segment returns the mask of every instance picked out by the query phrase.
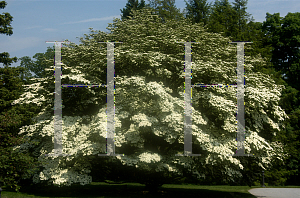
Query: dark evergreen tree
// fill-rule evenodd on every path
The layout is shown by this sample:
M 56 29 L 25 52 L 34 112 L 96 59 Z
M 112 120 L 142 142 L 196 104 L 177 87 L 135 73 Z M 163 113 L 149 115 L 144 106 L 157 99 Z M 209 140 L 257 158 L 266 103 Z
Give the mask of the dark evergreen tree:
M 5 34 L 11 36 L 13 33 L 12 29 L 11 24 L 13 17 L 8 13 L 2 13 L 4 14 L 0 14 L 0 34 Z M 9 53 L 5 52 L 1 53 L 0 54 L 0 63 L 3 63 L 3 65 L 11 65 L 12 62 L 17 62 L 17 57 L 9 58 Z M 0 9 L 4 9 L 7 4 L 5 1 L 0 1 Z
M 182 19 L 184 16 L 184 14 L 180 12 L 180 9 L 176 8 L 175 1 L 176 0 L 147 0 L 150 2 L 149 6 L 155 10 L 155 14 L 159 15 L 159 17 L 161 17 L 163 23 L 167 22 L 165 21 L 173 19 L 178 21 Z
M 285 160 L 284 164 L 278 162 L 274 162 L 274 170 L 270 171 L 269 174 L 267 173 L 266 178 L 271 177 L 269 181 L 274 181 L 278 184 L 285 185 L 300 185 L 300 176 L 299 172 L 300 156 L 299 149 L 300 151 L 300 128 L 299 124 L 300 116 L 300 109 L 299 90 L 292 87 L 286 83 L 286 88 L 283 92 L 280 102 L 280 107 L 285 110 L 289 118 L 285 123 L 287 127 L 283 132 L 278 135 L 276 140 L 284 143 L 286 151 L 290 156 Z
M 40 108 L 35 104 L 27 104 L 12 106 L 11 104 L 14 100 L 19 98 L 24 91 L 22 85 L 24 84 L 19 77 L 20 73 L 24 72 L 24 68 L 18 67 L 17 68 L 5 66 L 4 68 L 0 68 L 1 81 L 0 84 L 0 151 L 0 185 L 5 186 L 8 188 L 18 191 L 22 185 L 20 185 L 21 179 L 28 179 L 39 164 L 40 164 L 35 157 L 30 153 L 25 154 L 11 148 L 26 142 L 22 135 L 19 135 L 19 128 L 26 125 L 35 123 L 30 119 L 38 114 L 37 113 Z
M 286 74 L 288 84 L 298 90 L 300 89 L 299 81 L 300 79 L 300 42 L 299 38 L 300 30 L 300 12 L 296 13 L 288 13 L 285 18 L 280 17 L 279 13 L 272 14 L 267 13 L 266 20 L 263 25 L 263 29 L 265 32 L 267 38 L 266 43 L 271 45 L 273 54 L 272 59 L 272 63 L 274 63 L 274 66 L 277 71 L 282 71 L 282 74 Z
M 271 14 L 267 13 L 266 20 L 262 25 L 262 31 L 264 35 L 263 46 L 267 46 L 272 55 L 267 57 L 273 68 L 282 80 L 284 73 L 287 77 L 284 83 L 287 88 L 283 92 L 280 102 L 281 108 L 285 110 L 290 119 L 286 120 L 286 124 L 287 126 L 285 130 L 277 136 L 277 140 L 284 143 L 286 151 L 289 155 L 283 164 L 279 162 L 273 162 L 273 169 L 266 173 L 266 179 L 268 179 L 275 184 L 299 185 L 300 178 L 299 171 L 300 156 L 299 153 L 300 130 L 299 121 L 300 112 L 299 75 L 299 51 L 300 43 L 298 38 L 297 40 L 297 35 L 299 35 L 300 19 L 300 13 L 288 13 L 284 18 L 280 17 L 280 13 Z
M 134 16 L 130 13 L 132 9 L 137 10 L 138 10 L 144 7 L 149 6 L 147 5 L 146 5 L 144 0 L 141 0 L 140 4 L 138 1 L 138 0 L 128 0 L 128 3 L 127 1 L 126 7 L 121 10 L 120 8 L 120 10 L 122 13 L 121 19 L 124 20 L 129 18 L 130 15 L 131 17 Z
M 213 3 L 208 4 L 207 1 L 208 0 L 189 0 L 189 2 L 185 1 L 186 3 L 186 18 L 191 18 L 193 23 L 198 23 L 202 22 L 205 26 L 208 22 L 210 13 L 211 5 Z
M 223 34 L 222 35 L 230 38 L 233 39 L 234 32 L 237 32 L 236 25 L 238 20 L 237 17 L 236 12 L 227 0 L 222 0 L 220 1 L 216 0 L 213 6 L 212 7 L 212 11 L 209 19 L 208 26 L 207 26 L 210 32 L 219 33 Z
M 245 41 L 248 39 L 243 35 L 247 32 L 248 28 L 248 22 L 253 21 L 254 21 L 253 17 L 250 19 L 251 14 L 247 13 L 246 11 L 247 7 L 246 7 L 248 0 L 235 0 L 235 2 L 233 2 L 233 8 L 236 12 L 237 17 L 238 21 L 237 28 L 238 26 L 238 30 L 234 36 L 236 38 L 235 40 Z

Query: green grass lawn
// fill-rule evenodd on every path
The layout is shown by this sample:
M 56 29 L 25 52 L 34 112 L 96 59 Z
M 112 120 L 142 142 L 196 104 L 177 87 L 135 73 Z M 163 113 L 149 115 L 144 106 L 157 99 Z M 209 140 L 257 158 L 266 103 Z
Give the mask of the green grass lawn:
M 36 198 L 57 197 L 55 198 L 64 197 L 91 197 L 106 198 L 131 197 L 135 198 L 142 197 L 152 198 L 157 197 L 180 197 L 185 198 L 189 197 L 194 198 L 192 197 L 206 198 L 204 197 L 213 198 L 256 198 L 247 191 L 253 188 L 260 188 L 260 186 L 255 186 L 251 187 L 245 186 L 206 186 L 190 185 L 168 184 L 164 184 L 159 190 L 157 194 L 149 194 L 149 192 L 144 189 L 144 185 L 136 183 L 113 184 L 109 184 L 102 182 L 92 182 L 91 184 L 84 186 L 76 185 L 69 187 L 57 188 L 59 187 L 54 187 L 43 189 L 34 190 L 34 192 L 26 191 L 22 191 L 18 193 L 11 191 L 6 191 L 5 186 L 1 194 L 1 198 Z M 270 185 L 268 188 L 272 188 Z

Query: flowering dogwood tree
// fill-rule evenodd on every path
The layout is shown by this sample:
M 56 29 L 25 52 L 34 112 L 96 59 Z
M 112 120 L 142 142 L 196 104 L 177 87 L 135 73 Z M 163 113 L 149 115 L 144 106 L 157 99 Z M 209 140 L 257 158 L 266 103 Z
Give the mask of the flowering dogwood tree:
M 28 139 L 36 141 L 37 145 L 26 143 L 16 147 L 21 152 L 33 151 L 32 154 L 45 164 L 32 178 L 34 183 L 45 181 L 49 184 L 66 185 L 77 183 L 84 185 L 92 182 L 93 164 L 99 162 L 108 163 L 119 163 L 123 167 L 133 168 L 138 175 L 126 175 L 142 182 L 164 182 L 163 178 L 187 174 L 200 180 L 208 176 L 209 169 L 220 175 L 224 181 L 234 181 L 242 177 L 243 165 L 238 157 L 231 156 L 236 150 L 236 136 L 237 132 L 236 115 L 236 87 L 197 87 L 192 90 L 192 122 L 193 153 L 202 156 L 174 156 L 184 151 L 184 46 L 180 42 L 196 41 L 200 43 L 192 44 L 192 84 L 236 84 L 237 46 L 229 44 L 230 40 L 215 33 L 209 33 L 199 24 L 192 25 L 191 21 L 183 18 L 180 22 L 170 20 L 163 24 L 149 9 L 134 11 L 133 19 L 123 21 L 114 18 L 114 23 L 109 25 L 112 33 L 97 32 L 92 30 L 90 35 L 80 39 L 82 44 L 78 45 L 71 43 L 62 48 L 62 84 L 106 84 L 107 49 L 105 41 L 121 41 L 123 44 L 116 44 L 114 49 L 115 71 L 115 153 L 125 156 L 97 156 L 106 152 L 106 87 L 74 87 L 62 88 L 62 138 L 63 152 L 70 156 L 47 156 L 54 151 L 54 118 L 53 114 L 54 104 L 53 89 L 54 91 L 53 60 L 49 62 L 49 77 L 37 79 L 39 81 L 27 87 L 27 92 L 13 103 L 37 103 L 41 108 L 41 113 L 35 118 L 37 124 L 20 128 L 20 134 L 25 134 Z M 279 86 L 266 75 L 255 71 L 258 67 L 262 67 L 265 63 L 261 57 L 245 57 L 245 124 L 246 122 L 245 152 L 258 156 L 258 166 L 264 169 L 269 166 L 273 158 L 283 159 L 282 145 L 277 142 L 271 142 L 270 138 L 283 129 L 282 121 L 288 117 L 278 105 L 279 97 L 284 87 Z

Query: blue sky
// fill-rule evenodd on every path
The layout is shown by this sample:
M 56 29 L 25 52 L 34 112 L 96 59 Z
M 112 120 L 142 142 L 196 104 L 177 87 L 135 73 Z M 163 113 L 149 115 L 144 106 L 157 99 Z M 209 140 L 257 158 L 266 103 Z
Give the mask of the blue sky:
M 121 18 L 121 9 L 125 8 L 127 0 L 50 0 L 6 0 L 7 4 L 5 8 L 0 10 L 0 13 L 7 12 L 13 16 L 13 21 L 11 24 L 13 28 L 13 35 L 9 36 L 2 34 L 0 36 L 0 52 L 8 52 L 10 56 L 19 58 L 25 56 L 33 57 L 37 53 L 42 53 L 46 52 L 48 45 L 50 48 L 54 44 L 47 44 L 46 41 L 61 41 L 66 39 L 80 45 L 79 37 L 84 37 L 84 34 L 89 34 L 89 26 L 96 30 L 107 31 L 108 23 L 113 23 L 113 18 Z M 267 12 L 273 14 L 279 12 L 281 17 L 285 17 L 288 12 L 300 12 L 300 0 L 248 0 L 247 12 L 251 14 L 256 21 L 263 22 Z M 185 0 L 175 0 L 176 7 L 182 11 L 186 6 Z M 20 60 L 16 63 L 11 64 L 12 67 L 19 66 Z M 208 2 L 214 2 L 214 0 L 208 0 Z M 229 2 L 234 2 L 234 0 L 229 0 Z M 0 67 L 4 67 L 1 62 Z M 148 4 L 148 0 L 144 1 Z

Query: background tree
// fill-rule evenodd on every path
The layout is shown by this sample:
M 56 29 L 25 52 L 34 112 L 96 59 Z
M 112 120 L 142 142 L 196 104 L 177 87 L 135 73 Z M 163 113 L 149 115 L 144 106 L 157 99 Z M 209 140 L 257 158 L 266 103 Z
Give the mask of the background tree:
M 23 82 L 25 84 L 29 84 L 32 82 L 29 79 L 33 78 L 33 76 L 30 71 L 29 67 L 34 64 L 31 59 L 30 57 L 26 56 L 22 57 L 18 59 L 21 60 L 20 67 L 21 67 L 25 70 L 21 71 L 20 78 Z
M 282 71 L 282 74 L 286 74 L 288 84 L 295 88 L 299 90 L 300 87 L 298 81 L 299 83 L 300 68 L 300 64 L 299 60 L 300 54 L 300 42 L 299 37 L 300 29 L 299 31 L 300 23 L 300 13 L 288 13 L 284 18 L 280 17 L 279 13 L 272 14 L 267 13 L 266 20 L 263 24 L 263 29 L 267 37 L 266 44 L 270 44 L 272 47 L 272 63 L 274 63 L 274 66 L 277 71 Z
M 8 13 L 2 13 L 4 14 L 0 14 L 0 34 L 5 34 L 11 36 L 13 33 L 12 29 L 11 24 L 13 17 Z M 5 52 L 1 53 L 0 54 L 0 63 L 2 63 L 5 65 L 11 65 L 12 62 L 17 62 L 17 57 L 9 58 L 9 53 Z M 7 4 L 5 1 L 0 1 L 0 9 L 4 9 Z
M 123 44 L 114 48 L 116 77 L 115 110 L 115 139 L 116 152 L 125 156 L 110 157 L 112 164 L 122 164 L 122 179 L 131 178 L 137 182 L 152 186 L 159 186 L 179 176 L 187 176 L 203 181 L 212 175 L 214 179 L 218 179 L 222 182 L 233 182 L 242 178 L 243 161 L 227 155 L 234 153 L 236 148 L 236 89 L 232 87 L 212 87 L 193 89 L 193 153 L 202 154 L 202 157 L 179 157 L 174 155 L 183 152 L 184 144 L 184 55 L 183 46 L 175 42 L 196 40 L 203 43 L 193 45 L 193 84 L 231 84 L 236 82 L 236 46 L 229 44 L 229 39 L 217 34 L 207 33 L 203 27 L 191 24 L 189 20 L 167 20 L 163 23 L 159 18 L 148 19 L 154 9 L 140 9 L 132 12 L 134 20 L 121 21 L 116 18 L 109 26 L 113 33 L 107 34 L 100 31 L 86 36 L 81 45 L 68 44 L 62 53 L 64 74 L 62 78 L 62 84 L 75 84 L 92 83 L 106 84 L 107 52 L 106 45 L 97 42 L 107 40 L 122 40 Z M 34 183 L 69 185 L 73 183 L 87 184 L 92 181 L 91 176 L 101 174 L 92 170 L 93 164 L 105 159 L 96 155 L 106 152 L 106 88 L 88 87 L 74 88 L 76 94 L 69 97 L 66 93 L 68 89 L 62 89 L 63 109 L 63 151 L 72 157 L 54 157 L 44 155 L 53 152 L 53 92 L 54 88 L 53 61 L 49 61 L 48 75 L 37 83 L 12 104 L 34 101 L 42 105 L 40 114 L 34 119 L 37 123 L 36 127 L 24 126 L 19 132 L 30 139 L 35 139 L 39 145 L 24 144 L 14 147 L 28 153 L 28 148 L 33 148 L 38 159 L 46 164 L 31 178 Z M 262 58 L 245 56 L 245 70 L 247 78 L 247 86 L 245 92 L 245 102 L 252 105 L 245 106 L 246 118 L 246 152 L 258 155 L 270 155 L 264 158 L 256 158 L 257 170 L 266 168 L 273 158 L 284 159 L 282 145 L 271 141 L 278 131 L 282 131 L 281 121 L 287 118 L 284 112 L 278 106 L 279 97 L 283 86 L 277 86 L 269 76 L 253 72 L 251 68 L 264 63 Z M 74 108 L 72 101 L 76 101 L 78 108 Z
M 130 18 L 127 16 L 131 16 L 132 18 L 132 14 L 130 12 L 131 10 L 135 10 L 139 9 L 138 10 L 144 7 L 146 7 L 145 2 L 146 1 L 142 0 L 141 1 L 139 4 L 138 0 L 128 0 L 127 5 L 126 3 L 126 7 L 121 10 L 120 8 L 120 10 L 122 13 L 121 19 L 123 20 L 128 19 Z
M 268 12 L 266 15 L 266 21 L 263 22 L 262 28 L 265 35 L 264 44 L 270 46 L 272 54 L 269 60 L 272 64 L 273 68 L 281 75 L 286 74 L 285 79 L 287 89 L 284 92 L 281 98 L 280 106 L 285 110 L 290 119 L 286 121 L 288 126 L 280 136 L 282 142 L 287 145 L 289 155 L 289 159 L 285 162 L 286 172 L 290 175 L 287 179 L 286 183 L 288 184 L 299 185 L 299 165 L 300 161 L 299 150 L 299 143 L 300 139 L 299 126 L 300 103 L 299 98 L 300 98 L 299 89 L 299 54 L 300 43 L 298 39 L 300 22 L 300 13 L 288 13 L 284 18 L 280 17 L 280 13 L 275 13 L 272 15 Z M 278 171 L 280 170 L 280 166 L 276 164 Z
M 193 23 L 198 23 L 202 22 L 205 25 L 207 25 L 209 18 L 211 6 L 212 3 L 208 4 L 207 1 L 208 0 L 189 0 L 189 2 L 185 1 L 186 5 L 185 11 L 186 13 L 186 18 L 191 18 Z
M 33 158 L 27 153 L 22 153 L 17 150 L 13 150 L 13 147 L 29 141 L 21 135 L 18 136 L 19 128 L 25 125 L 34 124 L 31 119 L 32 117 L 36 116 L 39 109 L 35 104 L 25 104 L 12 106 L 11 102 L 19 98 L 23 92 L 24 94 L 23 83 L 19 77 L 20 73 L 25 69 L 20 67 L 14 68 L 6 66 L 5 68 L 0 68 L 0 73 L 5 84 L 0 81 L 0 153 L 0 181 L 2 185 L 17 191 L 23 186 L 20 182 L 21 179 L 27 179 L 35 168 L 41 165 L 37 160 Z
M 236 26 L 238 19 L 236 12 L 227 0 L 222 0 L 220 1 L 216 0 L 214 3 L 209 20 L 208 27 L 209 31 L 216 33 L 221 33 L 222 31 L 222 35 L 226 37 L 233 37 L 232 33 L 236 33 L 237 31 Z
M 46 73 L 45 68 L 48 68 L 46 60 L 53 60 L 55 55 L 55 48 L 54 46 L 52 47 L 47 47 L 47 51 L 44 53 L 37 53 L 32 57 L 37 60 L 33 61 L 30 57 L 26 56 L 19 58 L 19 60 L 21 60 L 20 66 L 24 68 L 26 72 L 22 73 L 21 79 L 25 80 L 33 77 L 35 78 L 39 78 L 46 77 Z M 33 76 L 31 73 L 32 71 L 34 74 Z
M 184 18 L 184 14 L 180 12 L 180 9 L 176 8 L 175 1 L 176 0 L 148 0 L 149 4 L 148 5 L 155 10 L 154 13 L 160 16 L 162 20 L 163 23 L 167 21 L 165 20 L 172 19 L 177 20 L 177 21 L 182 19 L 183 16 Z
M 236 25 L 237 25 L 237 31 L 234 36 L 235 39 L 233 40 L 240 41 L 247 41 L 245 40 L 249 38 L 245 38 L 244 34 L 248 31 L 248 23 L 252 21 L 254 21 L 253 17 L 250 19 L 251 14 L 247 13 L 246 11 L 247 7 L 246 7 L 248 0 L 235 0 L 233 3 L 233 8 L 235 11 L 237 16 L 238 22 Z
M 132 16 L 131 10 L 139 10 L 143 8 L 153 8 L 152 14 L 157 15 L 159 16 L 162 22 L 165 22 L 167 18 L 168 19 L 174 19 L 179 20 L 185 15 L 179 11 L 181 9 L 177 9 L 175 4 L 175 0 L 148 0 L 149 4 L 145 4 L 144 0 L 142 0 L 140 4 L 139 5 L 138 0 L 128 0 L 128 2 L 121 12 L 123 13 L 123 14 L 121 18 L 123 20 L 130 18 L 127 16 Z
M 300 83 L 290 83 L 286 80 L 283 79 L 282 75 L 285 71 L 274 65 L 278 64 L 273 59 L 274 44 L 271 41 L 272 39 L 283 40 L 283 35 L 277 35 L 277 38 L 275 32 L 279 32 L 278 28 L 281 28 L 279 15 L 274 14 L 272 19 L 270 14 L 267 13 L 266 21 L 262 23 L 249 21 L 248 26 L 249 33 L 244 34 L 245 38 L 251 38 L 246 40 L 254 41 L 250 48 L 244 53 L 250 55 L 256 55 L 260 54 L 266 61 L 267 65 L 255 69 L 255 71 L 264 73 L 268 75 L 278 84 L 284 85 L 286 87 L 281 94 L 280 107 L 285 110 L 290 119 L 285 121 L 287 127 L 272 140 L 282 142 L 285 146 L 285 153 L 288 153 L 289 157 L 284 162 L 275 160 L 272 164 L 272 168 L 265 173 L 266 180 L 272 185 L 298 185 L 299 183 L 299 153 L 299 115 L 299 91 L 292 87 Z M 289 39 L 288 35 L 285 39 Z

